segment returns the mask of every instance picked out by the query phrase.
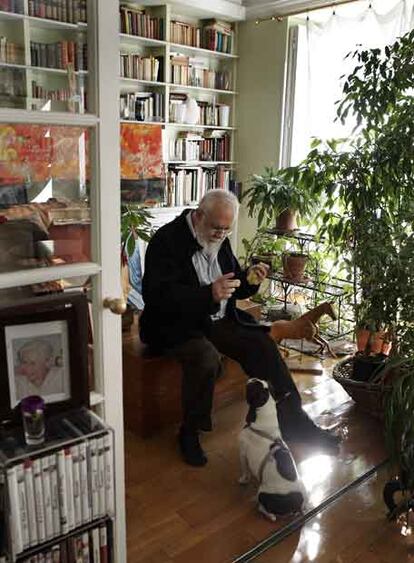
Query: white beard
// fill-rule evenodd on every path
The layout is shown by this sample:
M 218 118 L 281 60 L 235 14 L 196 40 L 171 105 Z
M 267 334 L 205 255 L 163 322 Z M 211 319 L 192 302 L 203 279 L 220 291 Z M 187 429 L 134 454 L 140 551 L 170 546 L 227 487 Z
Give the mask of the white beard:
M 197 241 L 202 247 L 204 252 L 210 259 L 215 257 L 218 253 L 223 242 L 224 238 L 218 241 L 213 242 L 206 240 L 202 233 L 196 230 L 195 229 Z

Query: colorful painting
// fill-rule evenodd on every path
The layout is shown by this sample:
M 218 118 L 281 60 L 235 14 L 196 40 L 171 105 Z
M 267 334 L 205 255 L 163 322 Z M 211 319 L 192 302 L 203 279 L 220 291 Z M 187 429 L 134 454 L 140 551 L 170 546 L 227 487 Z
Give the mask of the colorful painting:
M 154 125 L 126 124 L 121 124 L 121 178 L 129 180 L 160 178 L 164 177 L 164 168 L 162 158 L 162 127 Z
M 0 128 L 0 185 L 4 186 L 19 185 L 26 183 L 44 182 L 52 178 L 62 180 L 76 180 L 89 177 L 88 138 L 88 132 L 86 128 L 69 126 L 53 126 L 18 124 L 2 124 Z
M 156 204 L 163 201 L 165 190 L 165 174 L 162 156 L 162 127 L 155 125 L 127 124 L 121 124 L 121 199 L 123 203 L 144 203 L 148 205 Z

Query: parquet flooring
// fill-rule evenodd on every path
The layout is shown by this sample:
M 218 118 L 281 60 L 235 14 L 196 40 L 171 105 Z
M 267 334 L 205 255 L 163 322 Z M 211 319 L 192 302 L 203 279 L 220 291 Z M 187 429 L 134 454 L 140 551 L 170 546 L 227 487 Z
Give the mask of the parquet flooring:
M 128 556 L 128 563 L 223 563 L 230 562 L 284 525 L 286 521 L 269 522 L 257 512 L 254 499 L 255 491 L 253 484 L 244 489 L 237 482 L 239 474 L 237 436 L 243 423 L 247 409 L 244 401 L 227 407 L 216 414 L 215 430 L 211 433 L 203 435 L 202 442 L 210 460 L 205 468 L 192 468 L 183 464 L 178 455 L 175 442 L 176 428 L 170 428 L 150 440 L 143 440 L 130 433 L 126 434 L 126 489 Z M 293 451 L 308 492 L 310 507 L 317 506 L 334 492 L 352 482 L 384 459 L 385 455 L 380 425 L 376 420 L 358 412 L 345 392 L 329 375 L 330 361 L 324 361 L 324 373 L 320 376 L 301 374 L 295 376 L 305 407 L 313 418 L 326 427 L 335 427 L 343 436 L 343 443 L 338 457 L 327 455 L 304 446 L 296 447 Z M 286 553 L 295 553 L 301 542 L 287 539 Z M 276 558 L 262 561 L 280 561 Z

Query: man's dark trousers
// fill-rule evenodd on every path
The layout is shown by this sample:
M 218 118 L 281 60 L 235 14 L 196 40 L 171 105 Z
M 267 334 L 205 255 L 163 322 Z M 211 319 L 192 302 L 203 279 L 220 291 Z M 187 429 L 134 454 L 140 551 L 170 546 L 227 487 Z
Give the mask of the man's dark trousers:
M 221 363 L 220 354 L 226 355 L 239 363 L 248 376 L 266 380 L 271 384 L 276 397 L 282 397 L 289 393 L 288 398 L 281 401 L 278 407 L 278 419 L 282 431 L 300 425 L 301 419 L 307 418 L 301 407 L 301 399 L 290 373 L 275 343 L 266 331 L 259 327 L 242 325 L 228 318 L 213 322 L 209 337 L 202 336 L 188 340 L 168 350 L 167 354 L 178 360 L 183 368 L 182 390 L 183 426 L 189 430 L 211 430 L 211 414 L 215 381 L 221 373 Z

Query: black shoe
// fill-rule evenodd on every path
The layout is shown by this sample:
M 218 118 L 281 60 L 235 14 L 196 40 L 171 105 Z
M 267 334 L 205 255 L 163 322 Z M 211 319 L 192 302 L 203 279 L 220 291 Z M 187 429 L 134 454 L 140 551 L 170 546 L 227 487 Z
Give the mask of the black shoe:
M 284 431 L 282 429 L 282 437 L 287 441 L 294 442 L 298 442 L 317 447 L 325 450 L 338 451 L 341 440 L 340 436 L 336 435 L 329 431 L 319 427 L 308 418 L 305 423 L 301 422 L 296 428 L 294 427 L 289 428 Z
M 186 463 L 193 466 L 204 466 L 207 462 L 207 457 L 201 447 L 199 440 L 198 434 L 196 431 L 188 430 L 182 427 L 181 427 L 179 432 L 178 439 L 181 455 Z

